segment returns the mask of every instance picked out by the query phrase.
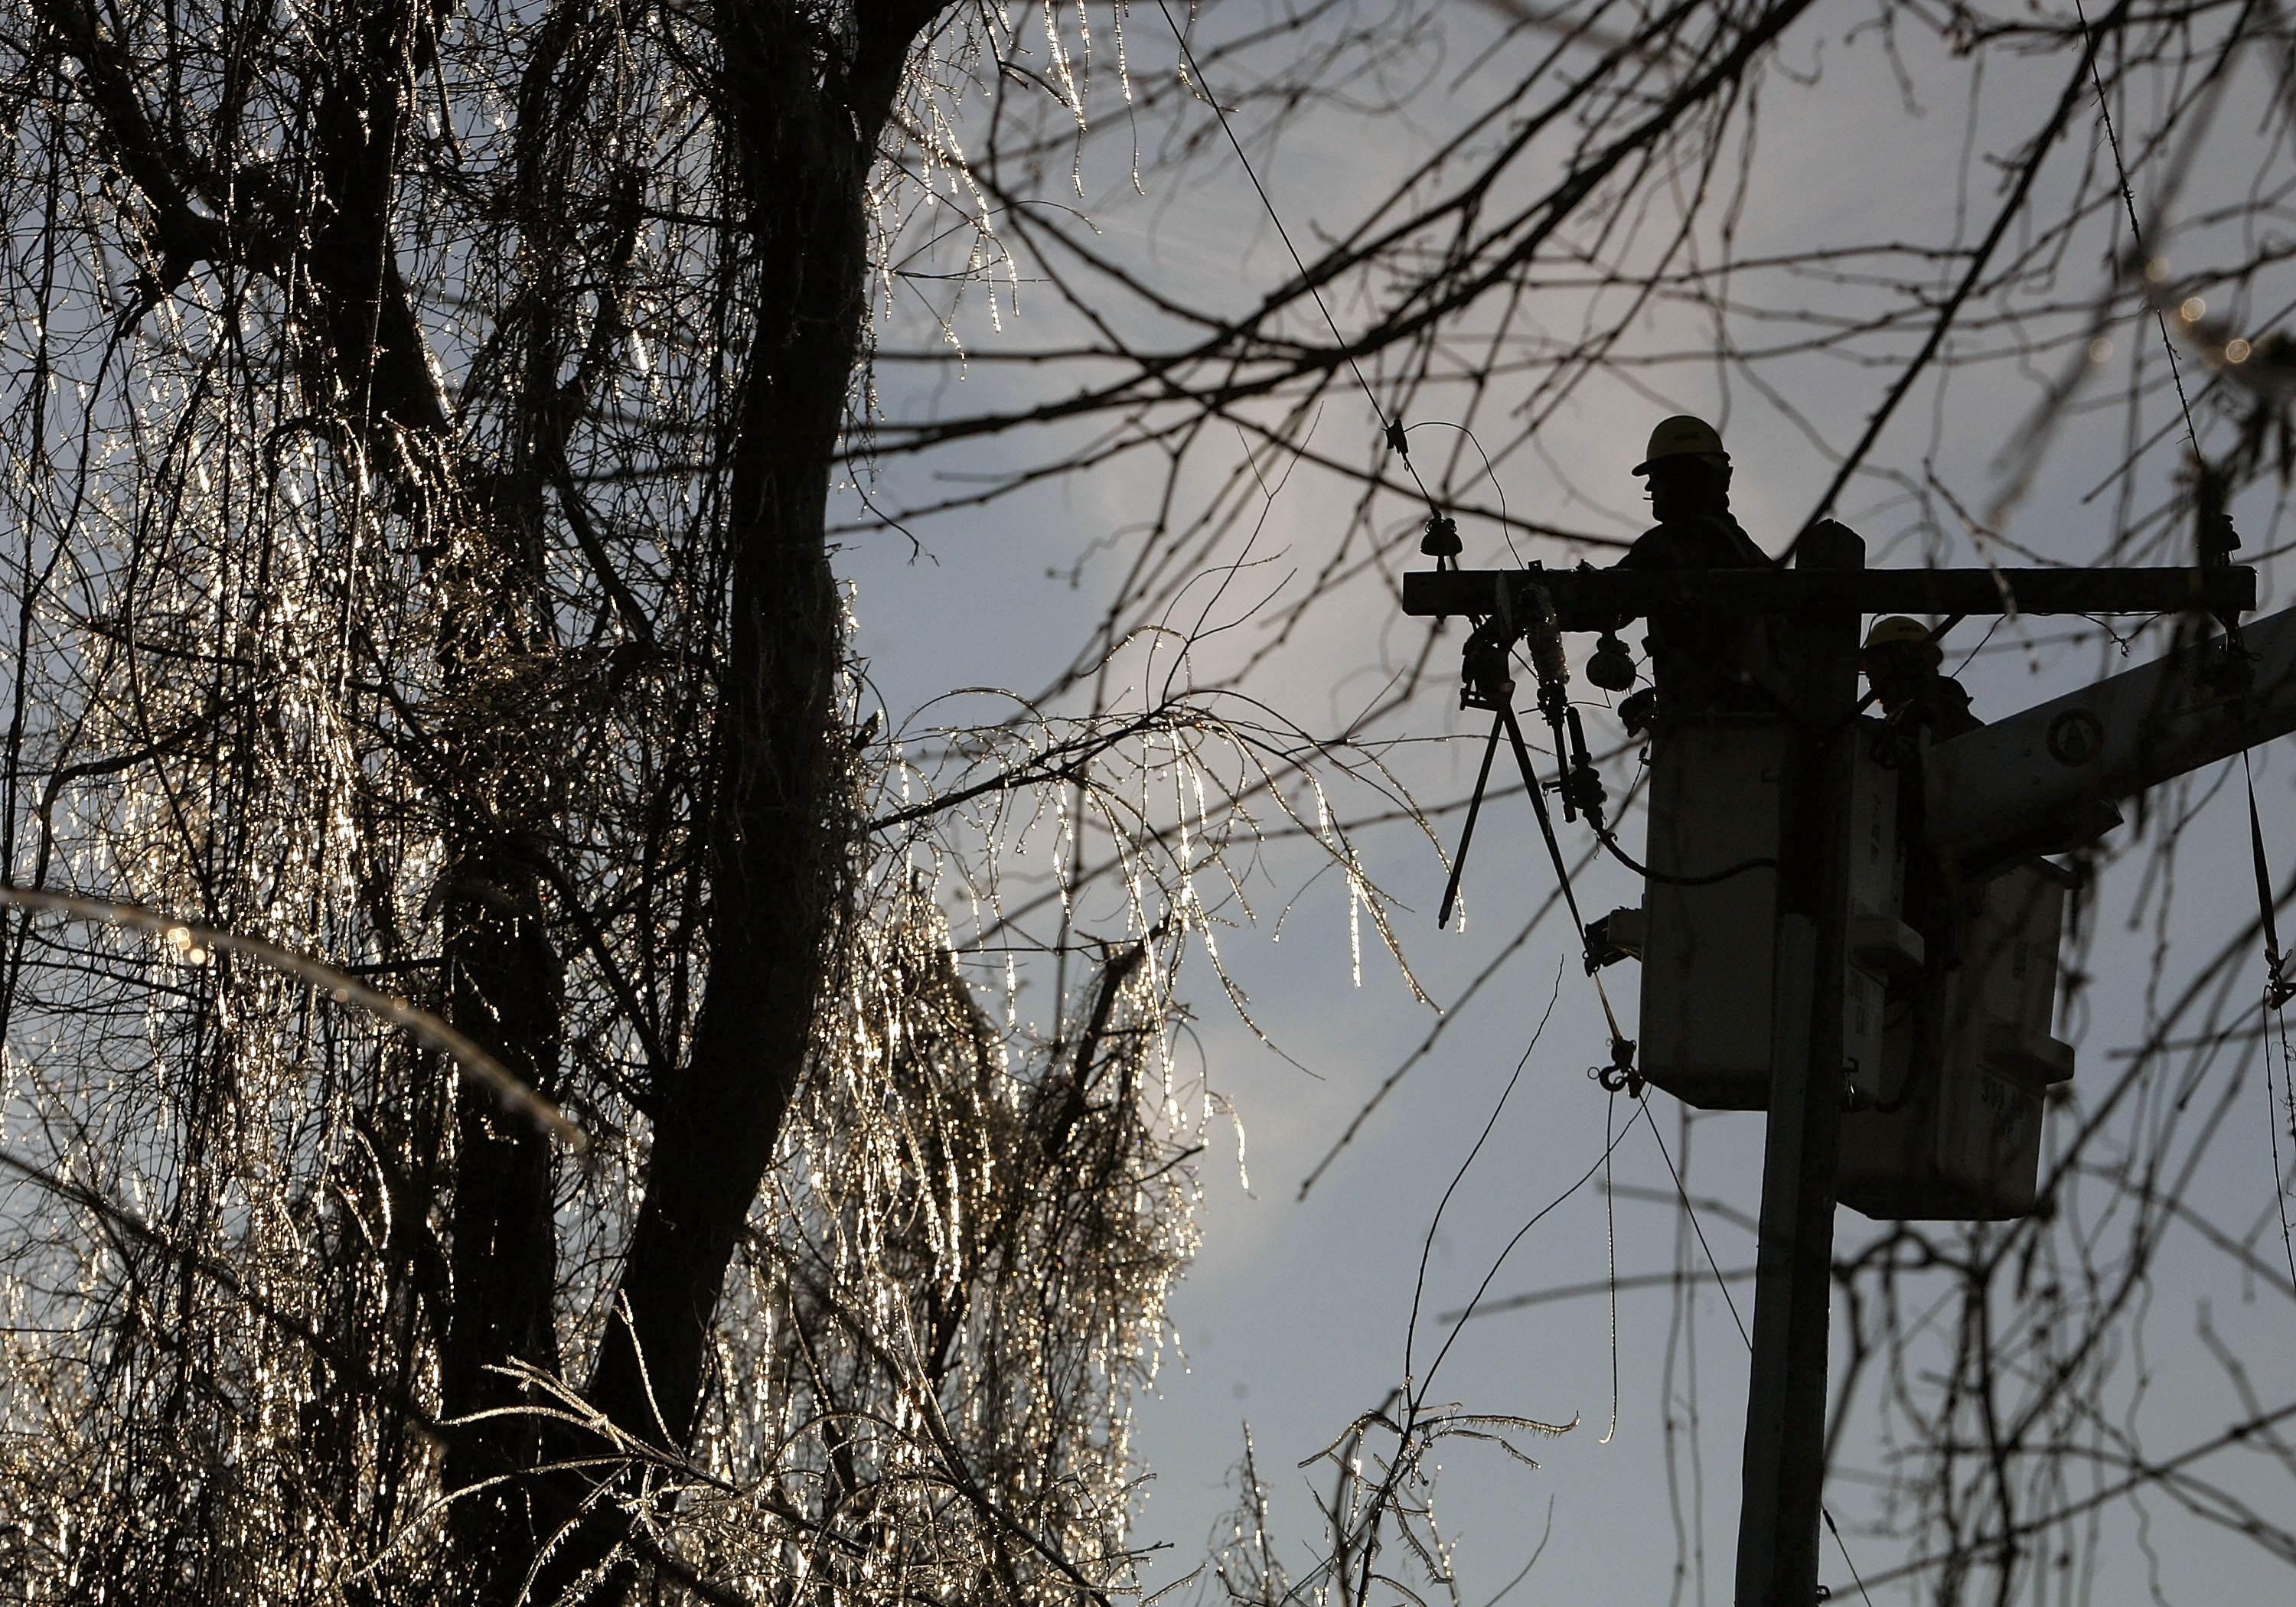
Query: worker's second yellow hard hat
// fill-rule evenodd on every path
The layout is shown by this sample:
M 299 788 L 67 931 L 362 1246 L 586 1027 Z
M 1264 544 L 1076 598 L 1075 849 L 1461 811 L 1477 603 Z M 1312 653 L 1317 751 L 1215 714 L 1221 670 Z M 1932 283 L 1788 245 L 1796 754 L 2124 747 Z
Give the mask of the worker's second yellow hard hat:
M 1918 644 L 1928 649 L 1927 656 L 1934 662 L 1942 660 L 1942 651 L 1933 640 L 1931 629 L 1914 619 L 1903 616 L 1893 616 L 1878 620 L 1870 629 L 1864 644 L 1865 650 L 1870 652 L 1877 648 L 1901 644 Z
M 1652 430 L 1645 460 L 1630 471 L 1636 475 L 1647 474 L 1660 460 L 1683 456 L 1695 456 L 1719 466 L 1730 462 L 1718 432 L 1703 420 L 1692 415 L 1677 415 L 1662 420 Z

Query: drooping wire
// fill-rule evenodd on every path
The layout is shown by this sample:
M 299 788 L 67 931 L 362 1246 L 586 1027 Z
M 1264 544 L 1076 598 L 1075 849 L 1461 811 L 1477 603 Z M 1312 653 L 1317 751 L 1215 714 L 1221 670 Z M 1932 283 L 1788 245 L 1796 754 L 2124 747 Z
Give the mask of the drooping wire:
M 1478 454 L 1498 501 L 1501 535 L 1518 567 L 1524 565 L 1521 555 L 1515 546 L 1512 532 L 1513 523 L 1503 484 L 1496 473 L 1492 461 L 1471 427 L 1464 423 L 1447 420 L 1423 420 L 1417 423 L 1401 427 L 1406 436 L 1410 430 L 1432 427 L 1456 430 Z
M 1521 1242 L 1537 1226 L 1601 1173 L 1611 1153 L 1632 1129 L 1631 1121 L 1606 1144 L 1605 1151 L 1578 1177 L 1521 1226 L 1496 1254 L 1470 1299 L 1452 1319 L 1453 1327 L 1420 1385 L 1422 1397 L 1476 1314 L 1488 1289 Z
M 2296 988 L 2285 976 L 2249 752 L 2243 750 L 2242 756 L 2250 815 L 2252 867 L 2258 891 L 2261 932 L 2266 947 L 2267 979 L 2263 1004 L 2276 1024 L 2281 1045 L 2281 1072 L 2284 1079 L 2296 1079 L 2296 1069 L 2291 1066 L 2285 1008 Z M 2287 1210 L 2287 1188 L 2278 1142 L 2281 1111 L 2274 1088 L 2271 1031 L 2264 1033 L 2267 1114 L 2276 1205 L 2290 1271 L 2292 1292 L 2296 1292 L 2296 1250 Z M 2290 1080 L 2289 1103 L 2296 1112 L 2296 1080 Z M 2292 1123 L 2292 1137 L 2296 1137 L 2296 1123 Z
M 1338 353 L 1344 357 L 1380 422 L 1384 440 L 1397 452 L 1432 514 L 1440 515 L 1441 508 L 1410 459 L 1404 427 L 1398 420 L 1390 420 L 1357 360 L 1353 348 L 1340 331 L 1270 197 L 1252 167 L 1226 116 L 1197 63 L 1185 34 L 1173 16 L 1167 0 L 1157 1 L 1197 88 L 1211 109 L 1300 275 L 1300 279 L 1333 337 Z
M 1447 1187 L 1429 1223 L 1423 1240 L 1405 1341 L 1404 1374 L 1406 1391 L 1414 1388 L 1413 1354 L 1431 1254 L 1444 1214 L 1472 1166 L 1487 1144 L 1539 1043 L 1559 1000 L 1562 969 L 1558 965 L 1551 996 L 1513 1073 L 1494 1105 L 1487 1122 Z
M 2296 1240 L 2292 1240 L 2287 1206 L 2288 1192 L 2278 1141 L 2282 1120 L 2289 1120 L 2292 1138 L 2296 1136 L 2296 1065 L 2292 1065 L 2284 1012 L 2278 1015 L 2281 1086 L 2288 1089 L 2284 1113 L 2282 1097 L 2276 1088 L 2273 1070 L 2273 1033 L 2264 1034 L 2267 1119 L 2275 1186 L 2276 1204 L 2284 1242 L 2284 1252 L 2289 1267 L 2292 1290 L 2296 1290 Z

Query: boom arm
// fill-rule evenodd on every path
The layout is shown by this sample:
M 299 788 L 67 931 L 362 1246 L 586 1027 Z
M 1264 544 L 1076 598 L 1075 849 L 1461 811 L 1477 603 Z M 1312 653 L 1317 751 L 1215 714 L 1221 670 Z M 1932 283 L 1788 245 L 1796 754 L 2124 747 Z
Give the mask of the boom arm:
M 2112 803 L 2296 729 L 2296 609 L 2247 625 L 2243 632 L 2251 657 L 2246 682 L 2227 675 L 2222 639 L 2214 637 L 1929 749 L 1924 767 L 1927 835 L 1941 854 L 1968 870 L 1978 871 L 2028 853 L 2048 851 L 2092 840 L 2119 820 Z

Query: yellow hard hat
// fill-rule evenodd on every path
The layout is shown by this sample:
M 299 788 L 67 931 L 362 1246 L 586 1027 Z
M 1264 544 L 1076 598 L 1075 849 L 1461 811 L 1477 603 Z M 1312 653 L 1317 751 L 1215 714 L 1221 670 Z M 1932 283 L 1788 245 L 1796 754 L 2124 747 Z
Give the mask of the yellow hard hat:
M 1647 474 L 1660 460 L 1680 456 L 1695 456 L 1719 466 L 1730 462 L 1718 431 L 1704 421 L 1692 415 L 1675 415 L 1663 420 L 1652 430 L 1645 460 L 1630 471 L 1637 475 Z
M 1928 649 L 1926 656 L 1934 663 L 1942 661 L 1942 651 L 1933 640 L 1931 629 L 1915 619 L 1903 616 L 1893 616 L 1878 620 L 1870 629 L 1864 644 L 1865 650 L 1870 652 L 1880 647 L 1903 644 L 1917 644 Z

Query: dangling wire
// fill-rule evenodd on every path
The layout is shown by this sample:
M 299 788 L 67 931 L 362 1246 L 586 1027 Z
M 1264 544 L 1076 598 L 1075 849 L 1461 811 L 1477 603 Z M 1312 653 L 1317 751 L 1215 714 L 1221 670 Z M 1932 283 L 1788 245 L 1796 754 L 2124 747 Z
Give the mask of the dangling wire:
M 2281 1078 L 2287 1083 L 2292 1138 L 2296 1138 L 2296 1069 L 2292 1069 L 2285 1007 L 2296 993 L 2296 985 L 2287 979 L 2276 928 L 2276 919 L 2249 757 L 2244 750 L 2242 755 L 2248 795 L 2253 871 L 2258 892 L 2261 933 L 2265 941 L 2267 974 L 2264 1006 L 2273 1017 L 2280 1044 Z M 2278 1142 L 2283 1113 L 2275 1088 L 2272 1064 L 2272 1029 L 2265 1033 L 2267 1117 L 2276 1209 L 2290 1272 L 2292 1291 L 2296 1291 L 2296 1239 L 2292 1239 L 2287 1208 L 2288 1191 Z
M 2264 1034 L 2268 1128 L 2275 1185 L 2276 1204 L 2284 1242 L 2284 1253 L 2289 1268 L 2292 1291 L 2296 1291 L 2296 1239 L 2292 1239 L 2287 1206 L 2288 1193 L 2278 1141 L 2282 1122 L 2287 1121 L 2292 1138 L 2296 1138 L 2296 1065 L 2292 1067 L 2284 1013 L 2276 1018 L 2280 1050 L 2280 1085 L 2285 1095 L 2276 1089 L 2273 1070 L 2273 1032 Z
M 2278 939 L 2276 913 L 2248 750 L 2243 750 L 2242 755 L 2250 816 L 2253 873 L 2258 895 L 2261 933 L 2265 940 L 2267 972 L 2265 1002 L 2267 1009 L 2279 1014 L 2296 992 L 2296 987 L 2284 975 L 2284 961 Z
M 1617 1143 L 1613 1129 L 1617 1094 L 1611 1093 L 1605 1101 L 1605 1144 L 1603 1185 L 1604 1196 L 1609 1306 L 1611 1396 L 1609 1426 L 1598 1444 L 1611 1444 L 1617 1431 L 1620 1394 L 1620 1377 L 1615 1217 L 1615 1198 L 1611 1159 Z

